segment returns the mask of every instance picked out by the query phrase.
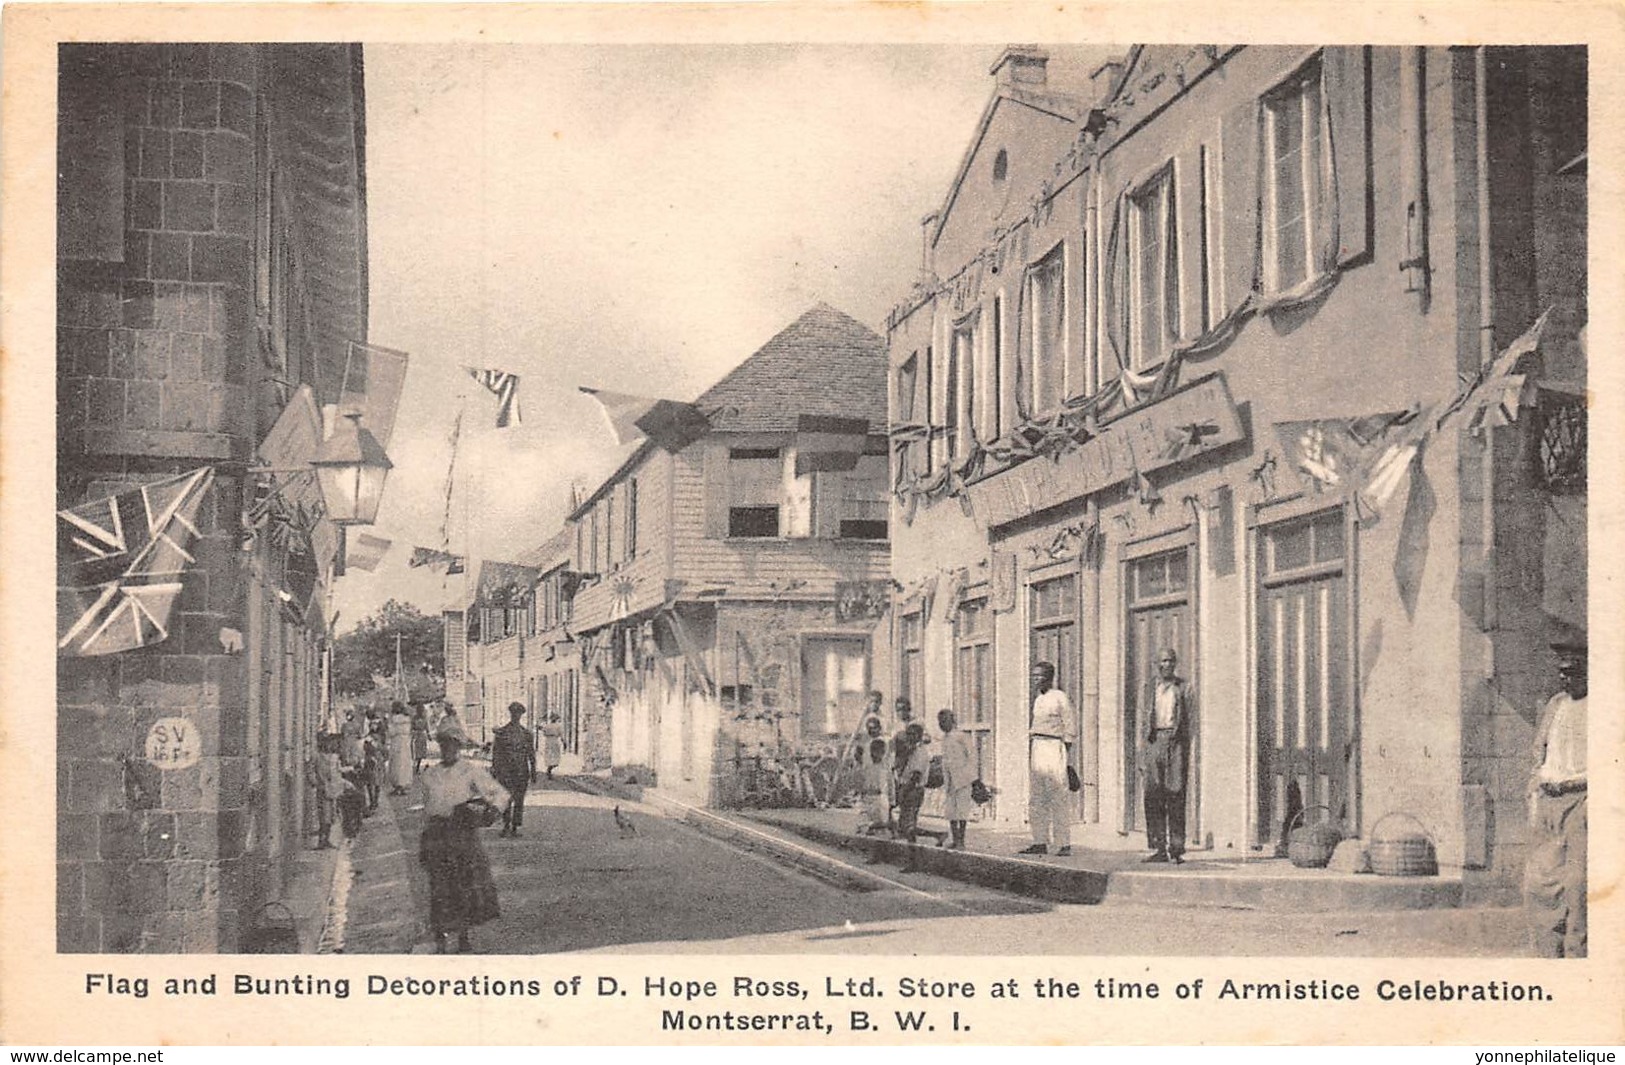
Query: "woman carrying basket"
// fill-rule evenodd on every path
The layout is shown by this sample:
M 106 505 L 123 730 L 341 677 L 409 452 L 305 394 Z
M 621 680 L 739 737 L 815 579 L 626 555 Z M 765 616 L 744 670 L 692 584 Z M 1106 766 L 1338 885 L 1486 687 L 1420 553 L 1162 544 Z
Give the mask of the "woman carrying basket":
M 489 863 L 478 837 L 478 828 L 491 824 L 510 799 L 508 793 L 481 764 L 460 757 L 468 737 L 453 718 L 442 722 L 436 736 L 441 750 L 441 763 L 427 767 L 420 776 L 424 794 L 425 827 L 420 840 L 420 858 L 428 872 L 430 901 L 429 924 L 435 936 L 437 952 L 447 953 L 447 936 L 456 933 L 458 953 L 471 953 L 470 928 L 500 916 L 498 901 Z

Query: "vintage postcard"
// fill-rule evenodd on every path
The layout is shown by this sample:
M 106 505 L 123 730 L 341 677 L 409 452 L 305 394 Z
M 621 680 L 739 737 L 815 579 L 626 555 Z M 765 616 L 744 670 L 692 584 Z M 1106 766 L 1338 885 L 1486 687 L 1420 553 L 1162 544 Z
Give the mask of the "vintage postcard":
M 724 5 L 488 6 L 9 5 L 4 12 L 4 503 L 0 1039 L 35 1044 L 431 1042 L 696 1044 L 1285 1043 L 1617 1044 L 1624 1038 L 1620 844 L 1619 298 L 1620 22 L 1615 5 Z

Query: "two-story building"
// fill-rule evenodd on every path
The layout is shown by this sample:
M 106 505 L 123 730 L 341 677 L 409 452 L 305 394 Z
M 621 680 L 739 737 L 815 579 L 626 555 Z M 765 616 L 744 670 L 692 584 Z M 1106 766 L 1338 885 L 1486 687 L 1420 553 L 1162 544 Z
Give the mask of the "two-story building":
M 1090 92 L 1058 92 L 1049 54 L 1032 46 L 1007 48 L 992 69 L 996 85 L 941 208 L 925 218 L 925 271 L 889 321 L 897 689 L 921 705 L 951 704 L 976 738 L 983 778 L 1000 791 L 991 817 L 1025 819 L 1030 662 L 1051 660 L 1076 709 L 1077 820 L 1090 843 L 1127 846 L 1143 839 L 1137 759 L 1158 649 L 1172 647 L 1199 694 L 1188 795 L 1189 845 L 1243 856 L 1273 853 L 1297 809 L 1365 835 L 1389 813 L 1413 816 L 1437 842 L 1442 863 L 1495 892 L 1517 882 L 1532 720 L 1552 686 L 1546 642 L 1584 625 L 1584 412 L 1586 51 L 1572 48 L 1484 48 L 1141 46 L 1095 68 Z M 1527 332 L 1549 308 L 1536 345 Z
M 608 768 L 699 804 L 723 804 L 739 800 L 742 770 L 822 751 L 856 727 L 868 688 L 891 672 L 886 625 L 889 515 L 886 448 L 885 340 L 828 305 L 818 305 L 797 319 L 693 403 L 707 418 L 699 437 L 646 439 L 611 476 L 581 498 L 560 534 L 536 558 L 540 578 L 532 588 L 551 653 L 544 668 L 527 652 L 531 705 L 555 711 L 564 725 L 566 748 L 587 771 Z

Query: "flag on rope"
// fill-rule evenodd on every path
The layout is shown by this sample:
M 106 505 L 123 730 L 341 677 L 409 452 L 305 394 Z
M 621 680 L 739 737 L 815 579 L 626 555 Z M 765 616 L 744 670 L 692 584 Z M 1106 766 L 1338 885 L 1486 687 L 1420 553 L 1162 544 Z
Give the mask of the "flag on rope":
M 409 567 L 415 568 L 427 566 L 437 568 L 445 565 L 448 575 L 464 572 L 465 561 L 463 557 L 445 551 L 418 546 L 414 548 L 408 562 Z
M 1517 420 L 1521 408 L 1533 405 L 1538 393 L 1535 378 L 1522 364 L 1525 358 L 1538 350 L 1542 332 L 1550 315 L 1549 309 L 1527 331 L 1514 341 L 1484 369 L 1482 378 L 1476 381 L 1459 403 L 1468 411 L 1468 428 L 1476 435 L 1481 435 L 1484 429 L 1507 425 Z
M 521 378 L 514 374 L 494 369 L 480 369 L 472 367 L 464 367 L 471 377 L 495 395 L 499 402 L 495 427 L 502 428 L 522 424 L 521 410 L 517 393 Z
M 617 443 L 625 444 L 648 439 L 672 453 L 678 452 L 710 431 L 711 417 L 692 403 L 639 396 L 580 386 L 580 391 L 590 396 L 599 403 Z
M 815 472 L 843 472 L 855 469 L 867 443 L 868 421 L 862 418 L 802 414 L 798 418 L 795 446 L 794 474 L 798 477 Z
M 341 410 L 361 410 L 363 424 L 384 448 L 388 447 L 407 372 L 408 358 L 407 353 L 351 340 L 348 347 L 345 370 L 338 403 Z
M 183 587 L 183 572 L 195 560 L 189 549 L 198 533 L 197 515 L 212 481 L 213 469 L 207 467 L 58 512 L 58 624 L 58 652 L 72 656 L 93 656 L 120 652 L 160 642 L 168 637 L 170 616 Z
M 372 573 L 392 545 L 389 539 L 362 532 L 346 540 L 346 567 Z

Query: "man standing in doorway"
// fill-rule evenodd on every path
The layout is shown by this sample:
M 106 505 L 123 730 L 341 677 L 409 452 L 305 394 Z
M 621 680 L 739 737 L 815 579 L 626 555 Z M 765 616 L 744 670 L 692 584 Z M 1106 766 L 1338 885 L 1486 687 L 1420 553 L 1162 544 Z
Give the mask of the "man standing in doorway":
M 1548 701 L 1540 717 L 1533 748 L 1535 766 L 1529 795 L 1531 836 L 1525 874 L 1525 885 L 1536 953 L 1542 957 L 1585 957 L 1587 953 L 1587 788 L 1586 743 L 1588 678 L 1586 645 L 1582 643 L 1554 644 L 1562 690 Z
M 1177 654 L 1172 648 L 1164 648 L 1159 654 L 1157 666 L 1158 672 L 1150 715 L 1147 721 L 1141 760 L 1144 779 L 1143 799 L 1148 843 L 1152 852 L 1143 862 L 1183 864 L 1186 827 L 1186 788 L 1191 720 L 1195 698 L 1188 682 L 1177 675 Z
M 1028 855 L 1046 855 L 1051 841 L 1057 846 L 1056 855 L 1070 856 L 1070 792 L 1067 774 L 1076 733 L 1073 708 L 1066 694 L 1054 687 L 1056 669 L 1052 663 L 1040 661 L 1032 666 L 1031 681 L 1035 692 L 1030 715 L 1030 790 L 1029 813 L 1033 844 L 1017 853 Z

